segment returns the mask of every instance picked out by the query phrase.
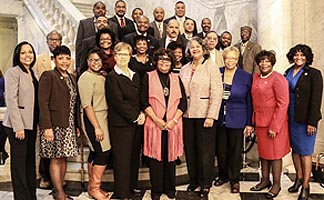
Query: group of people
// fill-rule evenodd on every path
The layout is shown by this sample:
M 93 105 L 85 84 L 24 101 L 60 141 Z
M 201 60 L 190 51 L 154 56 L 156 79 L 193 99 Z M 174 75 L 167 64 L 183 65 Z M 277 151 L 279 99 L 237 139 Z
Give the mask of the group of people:
M 39 153 L 41 158 L 39 171 L 44 182 L 53 182 L 55 199 L 73 199 L 64 192 L 64 179 L 67 167 L 66 158 L 78 156 L 77 138 L 81 133 L 86 136 L 90 150 L 88 161 L 88 172 L 89 178 L 88 195 L 96 199 L 109 200 L 109 193 L 101 189 L 101 180 L 110 158 L 113 162 L 114 186 L 114 196 L 118 199 L 131 199 L 142 192 L 137 186 L 140 153 L 147 155 L 150 174 L 152 200 L 158 200 L 163 193 L 173 200 L 176 194 L 176 159 L 185 153 L 189 179 L 188 191 L 197 191 L 201 199 L 208 195 L 213 182 L 216 187 L 229 182 L 232 193 L 240 193 L 240 171 L 242 163 L 241 151 L 244 136 L 256 132 L 258 139 L 258 151 L 261 162 L 262 180 L 250 190 L 259 191 L 268 188 L 267 198 L 275 198 L 281 190 L 281 180 L 282 158 L 291 151 L 296 172 L 296 181 L 287 191 L 298 192 L 302 187 L 298 199 L 308 199 L 311 168 L 318 122 L 321 118 L 321 106 L 323 83 L 321 72 L 312 67 L 313 55 L 311 47 L 300 43 L 289 50 L 287 57 L 292 66 L 287 70 L 284 76 L 272 70 L 276 60 L 274 51 L 261 50 L 261 46 L 250 41 L 252 28 L 248 26 L 241 27 L 241 42 L 233 46 L 229 43 L 230 32 L 223 32 L 224 39 L 211 30 L 210 19 L 202 19 L 202 32 L 198 34 L 195 21 L 185 16 L 185 5 L 181 0 L 175 4 L 175 16 L 163 21 L 165 11 L 159 6 L 153 12 L 155 21 L 150 23 L 139 7 L 133 10 L 133 21 L 124 17 L 127 4 L 122 0 L 115 2 L 116 15 L 108 20 L 105 16 L 106 7 L 101 1 L 94 4 L 94 17 L 81 21 L 77 38 L 75 63 L 77 68 L 74 74 L 70 48 L 60 44 L 63 36 L 54 30 L 47 35 L 48 53 L 37 56 L 32 45 L 24 40 L 15 47 L 13 58 L 13 67 L 8 69 L 5 74 L 5 95 L 7 109 L 3 123 L 11 147 L 11 174 L 15 199 L 36 199 L 35 144 L 38 137 L 40 145 Z M 215 156 L 218 164 L 218 178 L 213 177 Z M 273 182 L 270 181 L 270 170 L 273 175 Z

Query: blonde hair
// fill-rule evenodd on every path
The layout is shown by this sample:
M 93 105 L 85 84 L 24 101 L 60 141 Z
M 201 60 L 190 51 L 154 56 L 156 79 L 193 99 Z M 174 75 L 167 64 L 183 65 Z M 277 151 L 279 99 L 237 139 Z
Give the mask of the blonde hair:
M 115 45 L 114 49 L 114 53 L 124 50 L 128 50 L 130 55 L 132 55 L 132 47 L 127 43 L 123 42 L 119 42 Z
M 237 59 L 239 58 L 240 54 L 240 53 L 239 49 L 233 46 L 228 46 L 230 47 L 226 47 L 223 51 L 222 56 L 223 54 L 223 59 L 225 60 L 226 55 L 227 55 L 231 52 L 233 52 Z

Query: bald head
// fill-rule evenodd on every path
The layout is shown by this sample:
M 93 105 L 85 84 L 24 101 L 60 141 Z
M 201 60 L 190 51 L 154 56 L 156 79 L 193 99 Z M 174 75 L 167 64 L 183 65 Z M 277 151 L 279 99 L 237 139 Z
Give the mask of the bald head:
M 171 38 L 177 38 L 179 34 L 179 22 L 177 20 L 173 19 L 169 21 L 167 25 L 167 31 L 166 29 L 167 35 Z
M 163 8 L 161 7 L 156 7 L 153 11 L 154 20 L 158 22 L 162 22 L 164 18 L 165 12 Z

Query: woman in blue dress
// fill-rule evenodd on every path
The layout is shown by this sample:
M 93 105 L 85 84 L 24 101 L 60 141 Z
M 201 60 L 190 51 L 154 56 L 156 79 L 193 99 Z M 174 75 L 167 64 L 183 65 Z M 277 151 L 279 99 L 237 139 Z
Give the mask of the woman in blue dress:
M 308 46 L 303 44 L 299 44 L 290 49 L 290 51 L 286 55 L 290 63 L 294 64 L 284 73 L 289 83 L 290 98 L 289 111 L 289 128 L 293 161 L 296 172 L 296 179 L 293 185 L 288 190 L 289 192 L 294 193 L 299 191 L 300 186 L 303 186 L 298 197 L 298 200 L 305 200 L 309 198 L 309 184 L 312 166 L 312 153 L 313 155 L 318 122 L 321 118 L 321 108 L 323 85 L 323 79 L 320 71 L 310 66 L 313 61 L 313 56 L 312 49 Z

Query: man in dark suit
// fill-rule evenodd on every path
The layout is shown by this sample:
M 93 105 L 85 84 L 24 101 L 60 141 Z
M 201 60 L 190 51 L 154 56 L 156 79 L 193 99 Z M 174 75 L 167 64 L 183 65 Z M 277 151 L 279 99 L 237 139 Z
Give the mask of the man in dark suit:
M 177 1 L 175 5 L 175 15 L 163 21 L 167 24 L 171 19 L 176 19 L 179 23 L 179 28 L 180 34 L 183 34 L 184 32 L 184 25 L 183 25 L 185 20 L 189 18 L 190 20 L 190 18 L 185 16 L 185 5 L 183 1 Z M 197 33 L 197 28 L 195 20 L 191 19 L 194 21 L 194 27 L 193 35 L 196 35 Z
M 186 43 L 185 39 L 179 35 L 179 23 L 176 19 L 172 19 L 168 22 L 166 30 L 166 34 L 159 42 L 160 47 L 167 48 L 168 44 L 174 41 L 176 41 L 184 46 Z
M 76 39 L 76 43 L 75 47 L 76 51 L 76 55 L 75 59 L 76 63 L 76 68 L 78 68 L 80 64 L 82 40 L 91 36 L 95 35 L 96 31 L 95 25 L 96 19 L 100 16 L 105 16 L 106 12 L 106 7 L 104 3 L 100 1 L 99 1 L 95 3 L 93 7 L 93 12 L 94 16 L 90 18 L 84 19 L 80 21 Z
M 133 50 L 133 54 L 137 53 L 136 52 L 135 47 L 135 43 L 134 38 L 138 35 L 142 35 L 148 38 L 148 51 L 147 51 L 149 55 L 152 55 L 154 51 L 158 49 L 159 47 L 159 42 L 156 38 L 149 34 L 148 35 L 149 22 L 149 18 L 146 16 L 142 15 L 138 17 L 137 16 L 136 24 L 137 22 L 137 27 L 138 31 L 136 32 L 131 33 L 124 36 L 123 41 L 126 42 L 132 46 Z
M 251 74 L 254 73 L 259 72 L 259 69 L 257 64 L 255 61 L 255 55 L 261 51 L 261 46 L 258 44 L 251 41 L 250 41 L 252 30 L 252 28 L 248 26 L 244 26 L 242 27 L 241 28 L 241 41 L 233 46 L 237 47 L 240 51 L 239 66 L 249 73 Z
M 125 17 L 126 9 L 126 2 L 123 0 L 117 0 L 115 4 L 115 14 L 113 17 L 109 18 L 109 22 L 113 22 L 117 24 L 118 25 L 117 36 L 118 40 L 122 40 L 122 38 L 126 35 L 130 33 L 135 32 L 135 27 L 133 21 Z
M 164 35 L 165 37 L 166 31 L 166 29 L 167 25 L 163 22 L 165 13 L 164 9 L 161 7 L 156 7 L 153 11 L 154 21 L 149 24 L 149 26 L 153 28 L 154 33 L 154 37 L 159 40 L 161 40 Z
M 84 39 L 82 41 L 81 55 L 80 60 L 80 66 L 78 69 L 79 76 L 80 74 L 86 70 L 88 66 L 87 67 L 86 59 L 87 55 L 90 50 L 96 46 L 96 34 L 92 36 Z M 97 18 L 96 22 L 96 26 L 97 30 L 100 30 L 106 28 L 106 29 L 110 29 L 115 35 L 115 40 L 116 42 L 117 34 L 117 24 L 116 24 L 112 22 L 108 23 L 108 18 L 104 16 L 101 16 Z
M 202 30 L 201 32 L 197 34 L 197 36 L 203 39 L 204 37 L 205 39 L 206 33 L 208 33 L 211 29 L 211 20 L 208 18 L 203 18 L 201 22 L 201 26 Z

